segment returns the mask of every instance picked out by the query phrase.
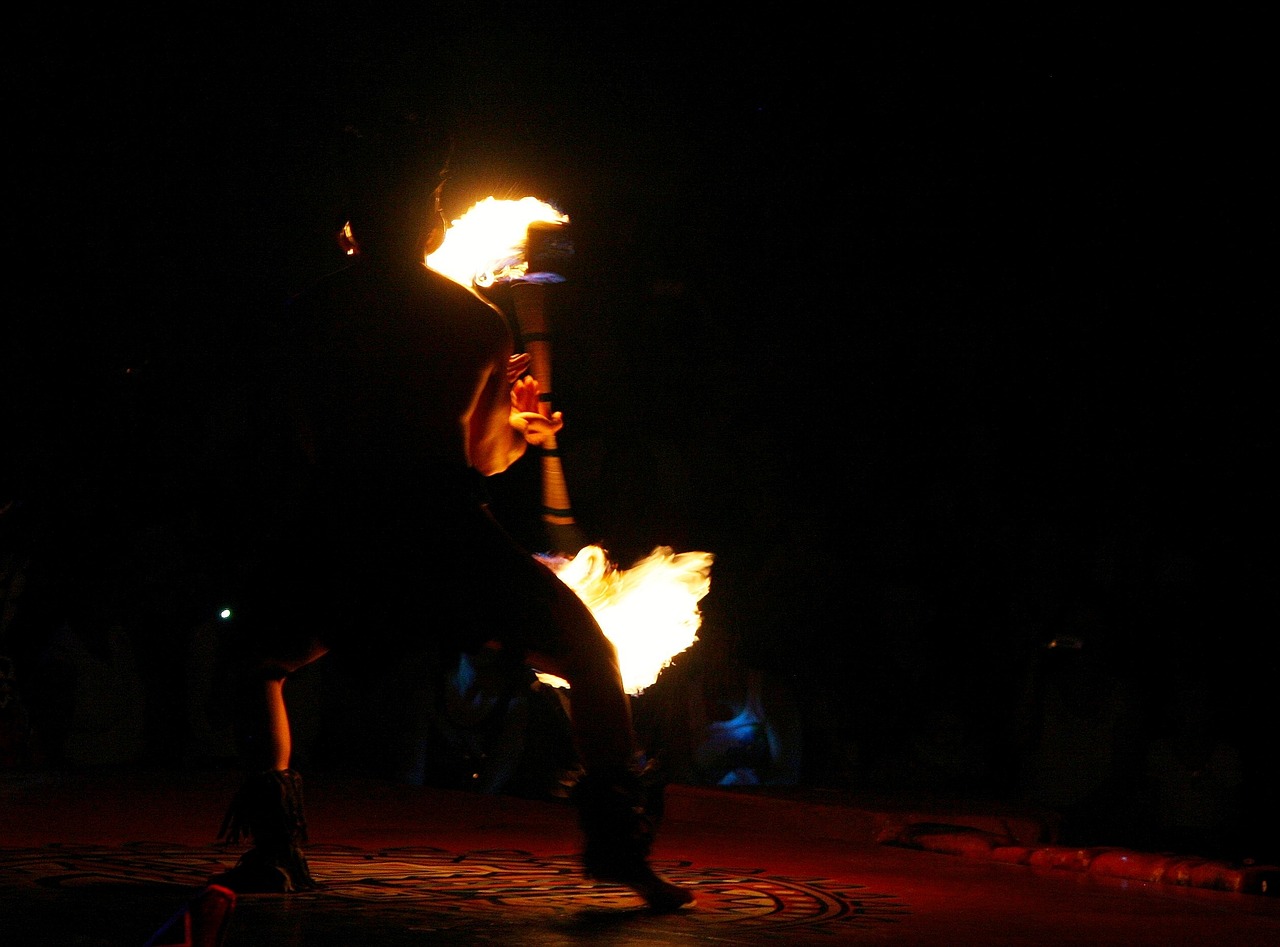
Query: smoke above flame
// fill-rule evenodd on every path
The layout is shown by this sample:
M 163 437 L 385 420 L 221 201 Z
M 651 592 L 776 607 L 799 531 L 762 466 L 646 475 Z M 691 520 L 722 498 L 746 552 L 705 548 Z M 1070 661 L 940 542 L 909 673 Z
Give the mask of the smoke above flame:
M 695 643 L 701 623 L 699 603 L 709 591 L 713 554 L 706 552 L 675 553 L 670 547 L 659 547 L 629 569 L 619 570 L 600 546 L 585 546 L 574 558 L 538 555 L 585 603 L 618 651 L 625 691 L 636 696 L 652 684 L 672 659 Z M 567 681 L 539 671 L 541 681 L 567 688 Z

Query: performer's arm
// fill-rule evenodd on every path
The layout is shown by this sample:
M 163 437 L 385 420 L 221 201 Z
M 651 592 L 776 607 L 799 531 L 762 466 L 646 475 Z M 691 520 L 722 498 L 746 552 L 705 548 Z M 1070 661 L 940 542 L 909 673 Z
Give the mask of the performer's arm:
M 492 360 L 468 418 L 468 454 L 470 465 L 486 477 L 501 473 L 522 456 L 528 444 L 540 445 L 549 440 L 563 425 L 559 411 L 547 418 L 540 409 L 537 381 L 530 377 L 511 379 L 512 372 L 525 366 L 527 359 L 510 355 L 509 340 L 500 355 Z
M 499 358 L 493 359 L 481 384 L 467 421 L 468 457 L 470 465 L 484 476 L 491 476 L 502 472 L 523 455 L 527 444 L 523 434 L 512 425 L 511 386 L 507 379 L 505 364 L 508 357 L 504 354 Z

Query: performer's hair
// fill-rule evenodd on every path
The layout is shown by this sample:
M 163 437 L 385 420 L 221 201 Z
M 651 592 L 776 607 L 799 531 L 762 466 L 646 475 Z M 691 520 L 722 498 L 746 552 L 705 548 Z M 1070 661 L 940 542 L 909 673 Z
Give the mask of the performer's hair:
M 270 171 L 285 193 L 291 219 L 331 241 L 349 220 L 361 242 L 379 242 L 385 233 L 402 233 L 426 222 L 433 205 L 433 193 L 440 182 L 452 147 L 453 128 L 449 109 L 425 97 L 383 90 L 350 90 L 307 96 L 280 109 L 279 166 Z

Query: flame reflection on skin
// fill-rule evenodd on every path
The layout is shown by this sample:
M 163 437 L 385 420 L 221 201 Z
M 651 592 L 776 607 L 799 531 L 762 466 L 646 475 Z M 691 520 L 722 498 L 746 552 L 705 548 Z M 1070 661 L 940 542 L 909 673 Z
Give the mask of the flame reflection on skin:
M 570 219 L 549 204 L 531 196 L 516 200 L 499 200 L 491 196 L 476 203 L 446 229 L 443 242 L 435 252 L 425 257 L 426 266 L 469 288 L 473 286 L 486 287 L 501 281 L 515 279 L 525 275 L 528 265 L 524 255 L 528 227 L 535 222 L 567 223 Z
M 618 652 L 626 692 L 637 696 L 653 683 L 674 657 L 695 643 L 702 618 L 697 604 L 709 592 L 712 554 L 707 552 L 674 553 L 670 547 L 659 547 L 628 570 L 619 570 L 608 558 L 606 551 L 597 546 L 586 546 L 573 558 L 538 555 L 587 605 Z M 540 672 L 538 678 L 554 686 L 567 687 L 565 680 Z

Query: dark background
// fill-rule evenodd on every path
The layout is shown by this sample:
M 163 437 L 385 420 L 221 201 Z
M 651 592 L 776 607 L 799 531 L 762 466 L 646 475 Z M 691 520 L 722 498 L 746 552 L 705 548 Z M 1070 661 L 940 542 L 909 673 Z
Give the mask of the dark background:
M 1212 685 L 1220 722 L 1247 760 L 1260 837 L 1274 838 L 1274 690 L 1273 349 L 1267 296 L 1254 291 L 1264 267 L 1263 111 L 1250 24 L 1139 22 L 1067 12 L 1019 20 L 746 14 L 721 21 L 639 7 L 592 21 L 548 11 L 439 12 L 395 24 L 356 15 L 194 20 L 181 26 L 125 17 L 39 22 L 20 32 L 8 108 L 12 168 L 7 232 L 17 295 L 5 321 L 5 494 L 120 524 L 172 521 L 238 463 L 227 397 L 280 302 L 331 265 L 328 226 L 307 218 L 308 182 L 295 176 L 294 117 L 349 83 L 421 100 L 455 141 L 445 212 L 452 218 L 483 196 L 540 196 L 570 215 L 576 253 L 572 280 L 554 290 L 556 403 L 568 420 L 561 444 L 579 524 L 624 566 L 659 544 L 716 553 L 705 627 L 803 689 L 830 688 L 877 713 L 873 669 L 915 660 L 902 679 L 952 698 L 976 731 L 998 729 L 1028 655 L 1054 635 L 1081 634 L 1154 705 L 1171 681 L 1193 670 Z M 494 485 L 496 504 L 513 529 L 537 549 L 533 467 L 524 463 Z M 907 597 L 928 615 L 912 642 L 894 641 L 884 605 Z

